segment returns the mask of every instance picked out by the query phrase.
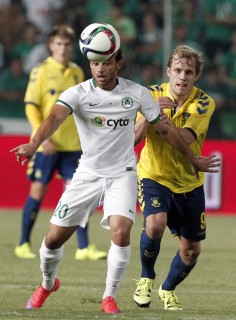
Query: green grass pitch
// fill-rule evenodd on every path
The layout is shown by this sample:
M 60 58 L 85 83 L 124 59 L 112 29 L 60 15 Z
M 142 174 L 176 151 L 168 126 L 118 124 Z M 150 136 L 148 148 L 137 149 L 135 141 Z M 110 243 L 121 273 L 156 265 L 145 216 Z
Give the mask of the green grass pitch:
M 142 224 L 142 216 L 137 214 L 137 221 L 132 230 L 132 249 L 131 260 L 117 296 L 117 300 L 122 313 L 115 315 L 107 315 L 100 311 L 100 302 L 104 289 L 107 265 L 105 260 L 95 262 L 87 261 L 75 261 L 74 256 L 76 248 L 76 240 L 74 236 L 66 243 L 64 257 L 59 266 L 58 275 L 61 282 L 61 288 L 49 297 L 42 309 L 36 310 L 24 310 L 24 304 L 34 290 L 41 282 L 41 273 L 39 267 L 39 256 L 34 260 L 25 260 L 17 259 L 14 255 L 14 249 L 19 239 L 21 215 L 19 211 L 0 210 L 1 231 L 0 236 L 0 319 L 9 319 L 24 320 L 34 319 L 38 320 L 97 319 L 174 320 L 231 320 L 236 319 L 236 253 L 235 236 L 236 216 L 219 216 L 207 215 L 207 239 L 202 242 L 202 253 L 196 267 L 187 279 L 177 288 L 176 292 L 183 307 L 183 311 L 164 311 L 162 305 L 157 296 L 157 289 L 167 274 L 171 260 L 177 249 L 177 240 L 172 238 L 167 229 L 163 239 L 161 252 L 156 265 L 156 271 L 157 275 L 152 296 L 152 302 L 149 309 L 139 309 L 133 301 L 133 294 L 136 287 L 135 279 L 139 279 L 140 275 L 139 246 L 139 241 Z M 108 250 L 110 242 L 109 231 L 103 229 L 100 225 L 101 214 L 95 214 L 90 221 L 90 241 L 96 243 L 99 249 Z M 32 245 L 33 251 L 38 252 L 42 240 L 47 230 L 51 212 L 42 212 L 39 216 L 32 235 Z

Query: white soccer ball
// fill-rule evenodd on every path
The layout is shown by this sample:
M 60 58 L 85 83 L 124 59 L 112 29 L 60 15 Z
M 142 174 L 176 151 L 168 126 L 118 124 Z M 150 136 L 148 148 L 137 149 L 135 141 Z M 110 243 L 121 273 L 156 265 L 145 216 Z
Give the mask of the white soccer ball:
M 86 27 L 82 32 L 79 41 L 80 49 L 82 53 L 88 60 L 98 62 L 105 62 L 110 58 L 119 50 L 120 46 L 120 38 L 118 33 L 114 27 L 108 24 L 104 23 L 93 23 Z

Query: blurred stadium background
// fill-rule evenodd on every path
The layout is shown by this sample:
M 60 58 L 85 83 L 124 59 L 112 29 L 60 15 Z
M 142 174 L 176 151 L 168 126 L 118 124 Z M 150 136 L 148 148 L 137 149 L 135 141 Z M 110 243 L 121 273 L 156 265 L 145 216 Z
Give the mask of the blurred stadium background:
M 166 80 L 166 66 L 169 53 L 176 45 L 184 43 L 204 52 L 206 64 L 203 74 L 197 85 L 213 97 L 216 103 L 216 110 L 211 123 L 203 152 L 206 155 L 216 153 L 221 156 L 223 165 L 220 173 L 215 175 L 207 175 L 206 183 L 207 211 L 215 213 L 236 213 L 236 200 L 234 188 L 236 177 L 234 166 L 236 159 L 236 98 L 236 0 L 141 0 L 63 0 L 51 1 L 29 0 L 0 0 L 0 144 L 2 148 L 2 155 L 0 159 L 0 171 L 2 179 L 0 186 L 1 195 L 0 208 L 21 208 L 28 191 L 28 184 L 25 173 L 25 168 L 16 163 L 14 155 L 9 153 L 10 148 L 29 140 L 30 128 L 24 113 L 23 99 L 29 73 L 32 67 L 44 59 L 48 54 L 46 43 L 47 35 L 53 25 L 60 23 L 67 23 L 74 27 L 78 37 L 86 25 L 95 22 L 107 22 L 116 27 L 121 36 L 124 59 L 124 65 L 120 75 L 138 82 L 144 85 L 156 84 Z M 44 208 L 53 208 L 62 190 L 61 182 L 56 177 L 44 202 Z M 73 60 L 85 70 L 86 78 L 90 77 L 88 62 L 82 55 L 77 44 L 74 51 Z M 139 155 L 141 146 L 136 150 Z

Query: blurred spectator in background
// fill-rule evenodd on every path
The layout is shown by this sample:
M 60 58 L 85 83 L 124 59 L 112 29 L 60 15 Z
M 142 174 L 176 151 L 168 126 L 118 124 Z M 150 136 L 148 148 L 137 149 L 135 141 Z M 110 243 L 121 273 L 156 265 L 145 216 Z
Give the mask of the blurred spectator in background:
M 229 90 L 228 102 L 230 102 L 230 107 L 231 105 L 232 110 L 236 111 L 236 58 L 236 28 L 232 29 L 231 44 L 230 49 L 223 54 L 220 61 L 219 62 L 221 77 L 222 81 L 228 86 Z
M 42 39 L 46 39 L 53 26 L 54 25 L 58 25 L 64 22 L 65 20 L 64 1 L 62 0 L 25 0 L 21 0 L 24 7 L 27 20 L 31 22 L 36 26 L 40 33 Z
M 112 5 L 112 1 L 106 0 L 91 0 L 86 2 L 85 10 L 85 14 L 87 15 L 90 22 L 90 23 L 101 22 L 108 22 L 106 21 L 105 21 L 109 16 Z
M 33 49 L 38 43 L 37 37 L 38 35 L 38 30 L 33 23 L 29 22 L 27 22 L 24 27 L 24 29 L 21 37 L 16 43 L 11 50 L 11 54 L 20 56 L 22 60 L 24 70 L 26 73 L 30 70 L 26 70 L 25 64 L 26 65 L 27 64 L 27 60 L 29 55 Z
M 7 2 L 3 5 L 0 6 L 0 26 L 1 24 L 0 33 L 0 40 L 4 47 L 5 56 L 6 55 L 8 55 L 13 45 L 20 39 L 26 22 L 26 18 L 20 1 L 15 0 L 11 0 L 7 5 Z
M 142 1 L 132 0 L 126 1 L 128 0 L 113 0 L 114 5 L 123 7 L 123 10 L 126 16 L 127 14 L 134 22 L 137 28 L 140 25 L 142 17 Z
M 164 15 L 163 8 L 164 0 L 140 0 L 140 6 L 142 14 L 143 15 L 146 13 L 151 12 L 154 14 L 158 22 L 159 26 L 159 27 L 163 28 L 163 22 Z
M 206 23 L 205 34 L 205 51 L 211 61 L 217 62 L 219 58 L 218 57 L 225 51 L 229 49 L 231 40 L 232 30 L 233 27 L 236 27 L 236 0 L 208 0 L 203 2 L 203 8 L 205 16 Z
M 126 57 L 133 58 L 134 56 L 133 45 L 137 35 L 137 31 L 136 26 L 133 20 L 128 16 L 124 14 L 123 7 L 117 6 L 118 5 L 113 5 L 110 9 L 110 13 L 107 22 L 111 24 L 118 32 L 119 33 L 122 45 L 122 51 Z
M 0 70 L 2 68 L 5 62 L 5 60 L 4 47 L 2 43 L 0 41 Z
M 139 30 L 139 36 L 137 37 L 135 49 L 135 61 L 141 64 L 145 64 L 149 63 L 153 61 L 162 61 L 162 42 L 163 34 L 162 30 L 158 25 L 158 21 L 155 15 L 151 12 L 146 12 L 142 17 L 142 21 L 141 26 Z
M 90 23 L 88 16 L 86 15 L 84 11 L 85 3 L 86 1 L 84 0 L 79 2 L 76 0 L 74 5 L 72 5 L 71 4 L 70 9 L 68 12 L 68 18 L 71 22 L 73 28 L 78 38 L 85 27 L 87 27 Z
M 204 50 L 200 43 L 192 40 L 189 37 L 189 31 L 187 25 L 186 25 L 183 23 L 180 24 L 175 26 L 175 28 L 173 32 L 173 39 L 171 45 L 173 49 L 177 46 L 180 45 L 184 44 L 193 48 L 196 50 L 203 52 L 204 52 Z
M 48 49 L 48 47 L 47 42 L 41 42 L 33 47 L 31 51 L 27 54 L 27 59 L 25 59 L 24 64 L 24 70 L 28 75 L 32 69 L 39 63 L 43 61 L 50 53 Z
M 143 64 L 140 71 L 136 73 L 136 76 L 134 76 L 134 81 L 144 86 L 148 86 L 162 83 L 162 68 L 160 64 L 154 63 L 148 63 L 144 65 Z
M 200 4 L 198 0 L 186 0 L 182 1 L 182 6 L 178 6 L 177 11 L 177 15 L 172 17 L 174 18 L 173 19 L 174 29 L 176 25 L 184 24 L 186 27 L 188 31 L 188 37 L 189 41 L 198 42 L 203 38 L 204 32 L 205 23 L 200 10 Z
M 17 56 L 12 56 L 9 62 L 9 66 L 3 69 L 0 74 L 0 117 L 6 117 L 25 118 L 25 112 L 23 100 L 28 80 L 28 76 L 24 73 L 23 68 L 23 64 L 21 58 Z
M 77 36 L 77 39 L 79 39 L 81 33 L 90 23 L 88 16 L 88 15 L 85 14 L 86 0 L 69 0 L 70 3 L 68 8 L 68 20 L 70 21 L 73 28 L 74 29 Z M 89 78 L 91 74 L 89 65 L 87 60 L 80 50 L 79 43 L 77 40 L 72 58 L 73 60 L 83 68 L 85 75 L 85 79 Z

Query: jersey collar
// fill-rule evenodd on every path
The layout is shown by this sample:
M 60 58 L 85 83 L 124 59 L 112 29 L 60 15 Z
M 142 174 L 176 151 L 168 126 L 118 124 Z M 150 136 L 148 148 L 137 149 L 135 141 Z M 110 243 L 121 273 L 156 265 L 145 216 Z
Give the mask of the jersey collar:
M 192 101 L 196 94 L 197 90 L 197 89 L 194 85 L 192 91 L 190 95 L 183 105 L 182 107 L 185 106 L 191 101 Z M 174 102 L 174 99 L 171 94 L 170 91 L 170 85 L 168 81 L 166 89 L 167 92 L 167 96 L 171 98 Z
M 61 70 L 62 69 L 66 70 L 64 69 L 66 69 L 64 65 L 60 63 L 59 63 L 51 56 L 50 55 L 47 59 L 50 63 L 54 65 L 56 68 Z M 68 65 L 67 69 L 69 67 L 71 63 L 69 62 L 71 61 L 68 61 Z
M 92 78 L 92 82 L 94 87 L 95 87 L 96 89 L 97 85 L 95 78 Z M 119 79 L 117 77 L 116 79 L 116 85 L 120 84 L 119 83 Z

